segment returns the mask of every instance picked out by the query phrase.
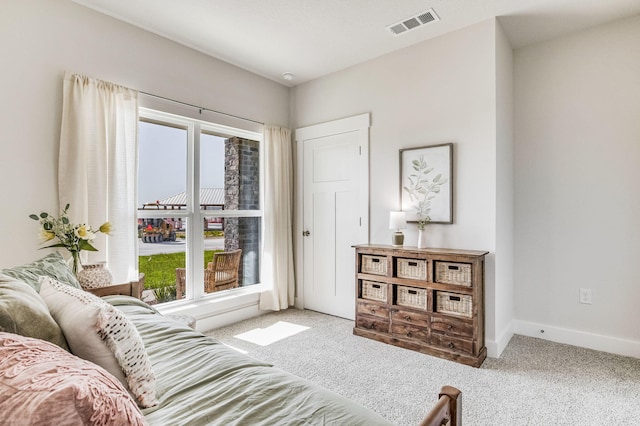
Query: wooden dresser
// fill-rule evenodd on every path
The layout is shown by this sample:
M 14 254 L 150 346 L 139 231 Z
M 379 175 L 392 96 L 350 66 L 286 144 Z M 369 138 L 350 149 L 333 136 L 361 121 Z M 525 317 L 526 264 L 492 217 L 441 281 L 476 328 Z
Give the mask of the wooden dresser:
M 484 258 L 487 252 L 481 251 L 403 247 L 368 245 L 356 245 L 356 314 L 354 334 L 472 366 L 479 367 L 486 357 L 484 325 Z

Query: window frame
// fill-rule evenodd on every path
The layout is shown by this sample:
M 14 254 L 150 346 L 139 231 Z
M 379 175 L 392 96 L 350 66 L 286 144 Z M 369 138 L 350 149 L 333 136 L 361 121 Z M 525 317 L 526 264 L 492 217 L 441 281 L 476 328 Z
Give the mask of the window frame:
M 139 200 L 136 205 L 136 220 L 140 218 L 181 218 L 187 222 L 185 264 L 187 274 L 185 298 L 156 305 L 163 307 L 176 307 L 207 299 L 212 299 L 263 291 L 261 276 L 258 283 L 219 293 L 205 293 L 203 284 L 198 285 L 194 283 L 204 283 L 204 269 L 197 266 L 202 264 L 204 256 L 204 217 L 218 217 L 222 218 L 241 217 L 261 217 L 261 229 L 264 230 L 264 145 L 263 134 L 256 131 L 247 130 L 176 114 L 155 108 L 138 106 L 138 121 L 180 128 L 187 131 L 187 162 L 186 193 L 187 205 L 184 210 L 141 210 Z M 226 138 L 237 137 L 258 141 L 259 146 L 259 210 L 206 210 L 200 208 L 200 141 L 202 133 Z M 260 232 L 260 259 L 263 258 L 264 233 Z M 136 270 L 138 263 L 138 256 L 136 262 Z

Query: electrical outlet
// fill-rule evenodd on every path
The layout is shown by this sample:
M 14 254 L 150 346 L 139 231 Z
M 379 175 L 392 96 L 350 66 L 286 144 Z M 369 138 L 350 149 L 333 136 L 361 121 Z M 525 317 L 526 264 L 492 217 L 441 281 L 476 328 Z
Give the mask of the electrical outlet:
M 592 304 L 592 294 L 591 289 L 581 288 L 580 287 L 579 294 L 579 302 L 583 304 Z

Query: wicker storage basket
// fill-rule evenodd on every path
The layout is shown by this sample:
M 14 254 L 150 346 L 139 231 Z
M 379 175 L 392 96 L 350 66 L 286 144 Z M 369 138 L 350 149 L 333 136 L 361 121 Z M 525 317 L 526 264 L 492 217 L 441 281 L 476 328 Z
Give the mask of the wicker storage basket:
M 387 302 L 387 283 L 381 283 L 377 282 L 362 280 L 362 298 L 376 301 Z
M 396 303 L 397 305 L 426 310 L 427 310 L 427 290 L 419 288 L 402 286 L 397 286 L 397 298 Z
M 413 259 L 397 258 L 397 276 L 400 278 L 406 278 L 420 280 L 427 280 L 427 271 L 426 260 L 420 259 Z
M 387 275 L 387 258 L 384 256 L 362 255 L 361 273 L 366 273 L 378 275 Z
M 446 292 L 437 292 L 436 301 L 436 310 L 437 312 L 461 316 L 471 318 L 472 316 L 472 296 Z
M 435 261 L 435 282 L 465 286 L 471 286 L 471 264 L 459 263 L 445 262 Z

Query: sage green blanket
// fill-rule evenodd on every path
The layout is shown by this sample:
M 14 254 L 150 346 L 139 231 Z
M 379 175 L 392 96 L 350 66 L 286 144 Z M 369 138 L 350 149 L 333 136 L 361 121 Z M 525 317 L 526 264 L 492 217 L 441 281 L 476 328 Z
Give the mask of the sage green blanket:
M 160 314 L 152 308 L 137 299 L 125 296 L 109 296 L 104 299 L 124 312 L 137 328 L 148 351 L 157 381 L 157 394 L 160 405 L 142 411 L 150 425 L 190 425 L 267 425 L 271 426 L 290 425 L 390 425 L 387 421 L 375 413 L 315 384 L 239 353 L 215 340 Z

